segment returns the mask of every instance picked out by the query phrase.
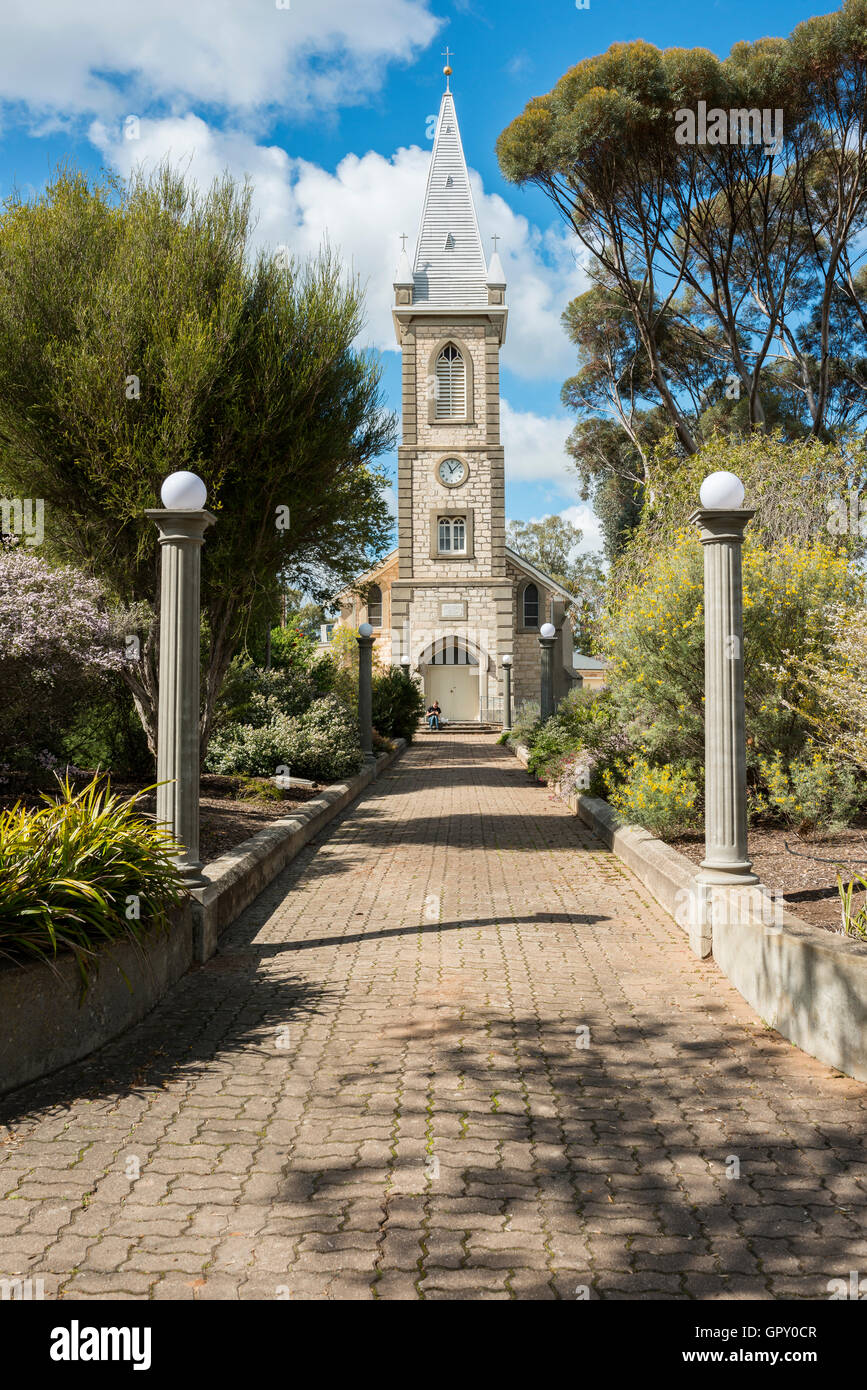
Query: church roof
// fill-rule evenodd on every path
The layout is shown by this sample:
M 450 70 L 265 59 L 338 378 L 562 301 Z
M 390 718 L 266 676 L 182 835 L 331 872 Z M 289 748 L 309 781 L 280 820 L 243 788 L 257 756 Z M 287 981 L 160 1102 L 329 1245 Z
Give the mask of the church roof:
M 574 595 L 560 583 L 509 546 L 505 546 L 505 553 L 508 560 L 515 566 L 523 570 L 528 576 L 541 583 L 551 591 L 557 593 L 563 598 L 570 601 L 574 599 Z
M 452 92 L 446 90 L 441 102 L 415 255 L 413 304 L 465 308 L 488 304 L 488 274 L 459 131 Z

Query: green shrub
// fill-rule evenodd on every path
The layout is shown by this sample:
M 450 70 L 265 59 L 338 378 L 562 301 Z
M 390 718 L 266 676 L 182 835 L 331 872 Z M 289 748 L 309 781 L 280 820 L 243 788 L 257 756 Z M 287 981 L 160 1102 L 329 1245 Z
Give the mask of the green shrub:
M 276 775 L 278 767 L 293 766 L 291 752 L 294 746 L 298 720 L 276 712 L 268 722 L 258 725 L 246 723 L 231 724 L 211 739 L 205 761 L 207 771 L 224 774 L 241 774 L 253 777 L 268 777 Z
M 605 769 L 629 751 L 629 740 L 621 728 L 617 709 L 607 690 L 591 691 L 579 687 L 571 691 L 563 698 L 551 719 L 533 730 L 529 763 L 530 770 L 550 782 L 562 781 L 568 769 L 570 777 L 576 774 L 579 765 L 586 770 L 587 778 L 582 778 L 582 786 L 596 794 L 604 794 L 600 776 Z
M 524 745 L 532 747 L 535 732 L 540 725 L 540 702 L 526 701 L 520 704 L 515 711 L 511 730 L 508 736 L 509 743 L 513 746 Z
M 785 762 L 778 751 L 773 758 L 759 760 L 768 805 L 793 826 L 804 832 L 825 832 L 841 828 L 850 823 L 859 808 L 863 795 L 853 768 L 829 761 L 819 751 L 808 751 L 802 756 Z
M 290 766 L 292 774 L 321 782 L 342 780 L 355 774 L 363 762 L 357 718 L 354 712 L 332 694 L 316 700 L 299 716 L 287 716 L 265 701 L 265 713 L 269 715 L 267 722 L 259 724 L 242 723 L 230 725 L 212 739 L 205 762 L 208 771 L 226 774 L 243 774 L 255 777 L 268 777 L 276 775 L 278 767 Z M 263 711 L 258 694 L 251 703 L 257 718 Z
M 82 707 L 68 709 L 68 727 L 59 744 L 59 762 L 69 762 L 80 768 L 110 768 L 115 779 L 130 778 L 152 780 L 155 773 L 155 759 L 148 746 L 146 736 L 134 704 L 131 692 L 119 676 L 112 674 L 106 680 L 103 686 L 95 691 Z
M 550 777 L 551 771 L 574 746 L 574 736 L 566 727 L 558 723 L 555 716 L 537 729 L 534 735 L 528 758 L 528 771 L 543 778 Z
M 214 724 L 216 732 L 234 724 L 245 724 L 261 728 L 279 715 L 294 716 L 303 714 L 319 695 L 316 678 L 310 670 L 300 667 L 266 669 L 255 665 L 246 658 L 235 658 L 231 664 L 218 701 Z
M 0 955 L 13 960 L 54 959 L 61 950 L 73 952 L 84 986 L 99 948 L 117 940 L 140 941 L 146 929 L 166 927 L 168 911 L 181 902 L 184 892 L 181 876 L 170 855 L 174 846 L 164 831 L 135 811 L 140 794 L 123 800 L 111 793 L 109 784 L 96 778 L 77 794 L 67 780 L 60 783 L 60 798 L 43 795 L 44 808 L 28 810 L 19 804 L 0 814 Z
M 638 824 L 662 838 L 670 838 L 684 831 L 698 828 L 702 820 L 696 809 L 699 791 L 691 766 L 685 764 L 654 767 L 643 756 L 633 756 L 628 762 L 607 770 L 604 779 L 610 803 L 624 824 Z
M 384 672 L 374 675 L 372 685 L 372 720 L 374 728 L 384 737 L 411 740 L 415 732 L 419 718 L 424 714 L 425 706 L 424 696 L 417 683 L 396 666 L 391 666 Z
M 361 768 L 363 760 L 357 714 L 334 695 L 328 695 L 315 702 L 299 721 L 289 760 L 293 774 L 324 782 L 343 780 L 356 774 Z

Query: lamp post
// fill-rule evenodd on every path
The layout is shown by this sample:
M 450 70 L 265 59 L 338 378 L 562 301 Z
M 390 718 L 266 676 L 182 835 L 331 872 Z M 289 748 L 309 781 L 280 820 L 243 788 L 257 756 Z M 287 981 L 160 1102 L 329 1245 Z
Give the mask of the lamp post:
M 504 717 L 503 732 L 511 732 L 512 722 L 512 701 L 511 680 L 512 656 L 507 654 L 502 657 L 502 662 L 504 678 Z
M 410 630 L 408 622 L 404 622 L 400 640 L 401 659 L 400 664 L 402 671 L 408 680 L 411 674 L 410 643 Z
M 366 758 L 373 757 L 372 744 L 372 651 L 374 639 L 372 625 L 365 622 L 360 625 L 358 633 L 359 664 L 358 712 L 361 747 Z
M 743 508 L 744 486 L 735 475 L 722 471 L 707 476 L 700 489 L 701 507 L 690 516 L 690 521 L 699 526 L 704 555 L 705 674 L 705 855 L 697 881 L 709 885 L 745 885 L 758 883 L 747 850 L 746 748 L 744 707 L 742 545 L 745 527 L 755 511 Z
M 541 683 L 540 716 L 543 723 L 552 717 L 554 712 L 553 671 L 553 656 L 556 637 L 556 630 L 553 624 L 545 623 L 540 628 L 539 641 L 541 652 Z
M 205 507 L 208 492 L 201 478 L 183 470 L 167 477 L 160 492 L 165 509 L 146 510 L 146 514 L 157 526 L 161 551 L 160 633 L 156 819 L 182 847 L 175 860 L 189 883 L 199 878 L 200 678 L 200 585 L 201 549 L 206 528 L 217 520 Z

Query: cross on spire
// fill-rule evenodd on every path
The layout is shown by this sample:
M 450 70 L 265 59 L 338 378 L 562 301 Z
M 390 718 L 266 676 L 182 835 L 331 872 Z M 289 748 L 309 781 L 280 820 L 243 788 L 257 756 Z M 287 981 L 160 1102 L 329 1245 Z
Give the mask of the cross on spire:
M 497 243 L 500 238 L 500 234 L 493 234 L 491 238 L 494 244 L 494 252 L 496 255 L 497 249 Z
M 449 79 L 453 69 L 450 67 L 451 51 L 447 46 L 446 50 L 441 54 L 446 60 L 446 64 L 443 69 L 443 72 L 446 77 L 446 91 L 450 92 Z
M 401 234 L 402 249 L 405 253 L 406 246 L 406 242 L 408 238 L 407 234 Z

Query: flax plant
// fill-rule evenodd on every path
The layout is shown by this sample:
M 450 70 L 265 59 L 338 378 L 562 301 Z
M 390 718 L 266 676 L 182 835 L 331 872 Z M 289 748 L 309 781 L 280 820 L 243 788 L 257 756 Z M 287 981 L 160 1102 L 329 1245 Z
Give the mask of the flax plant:
M 76 793 L 68 777 L 59 780 L 59 797 L 43 796 L 46 806 L 30 810 L 20 803 L 0 813 L 0 957 L 19 964 L 35 958 L 53 964 L 62 952 L 73 953 L 84 989 L 100 949 L 121 939 L 140 945 L 147 931 L 167 928 L 169 911 L 181 902 L 184 892 L 180 873 L 171 856 L 177 848 L 168 835 L 136 808 L 149 788 L 124 800 L 112 792 L 108 782 L 97 777 Z

